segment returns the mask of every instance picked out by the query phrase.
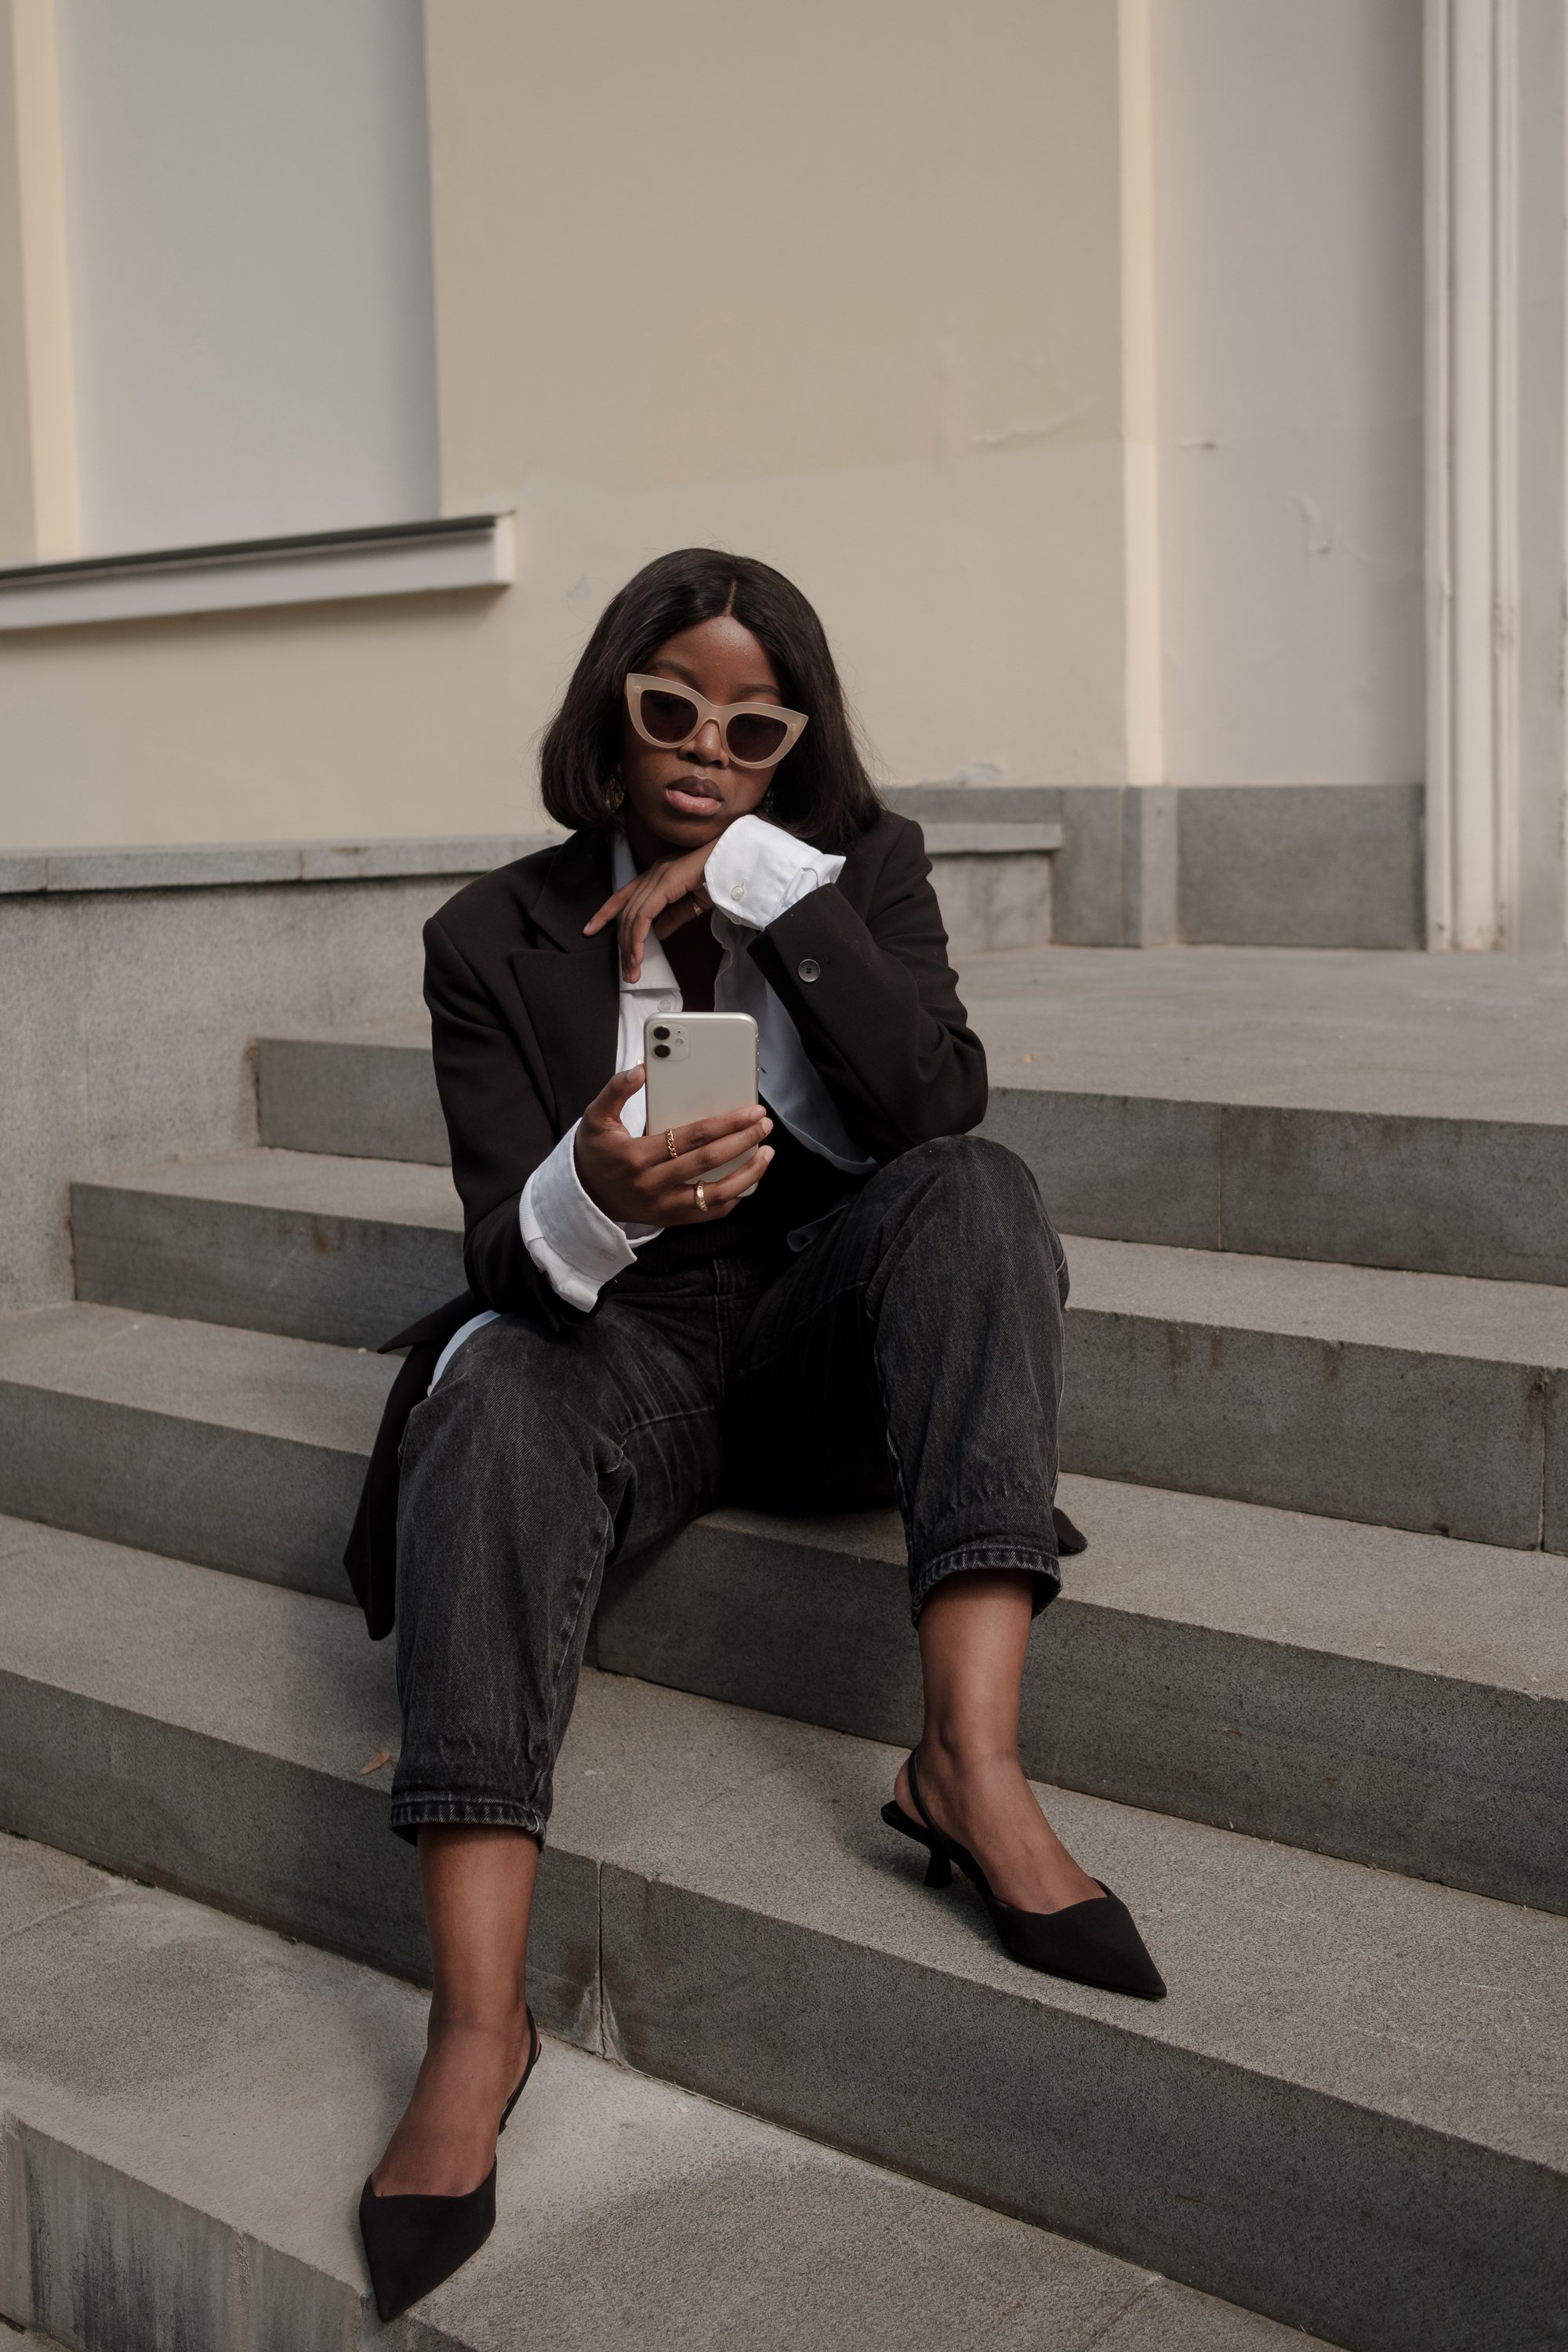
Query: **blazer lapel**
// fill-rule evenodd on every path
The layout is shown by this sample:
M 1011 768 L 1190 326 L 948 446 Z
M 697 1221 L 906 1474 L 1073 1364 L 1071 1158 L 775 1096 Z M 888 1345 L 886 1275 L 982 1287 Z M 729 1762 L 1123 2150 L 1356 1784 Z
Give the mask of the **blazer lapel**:
M 583 927 L 611 892 L 611 844 L 601 836 L 579 831 L 562 845 L 525 916 L 541 944 L 515 950 L 508 959 L 550 1079 L 557 1134 L 564 1133 L 614 1074 L 618 1026 L 619 968 L 616 927 L 585 939 Z

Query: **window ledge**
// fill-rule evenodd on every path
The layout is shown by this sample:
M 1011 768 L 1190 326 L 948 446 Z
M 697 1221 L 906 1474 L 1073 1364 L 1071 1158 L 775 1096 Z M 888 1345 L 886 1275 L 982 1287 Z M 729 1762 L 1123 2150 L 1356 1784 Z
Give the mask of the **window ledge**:
M 0 896 L 76 895 L 110 891 L 142 891 L 470 877 L 491 871 L 565 838 L 560 829 L 521 835 L 382 839 L 353 843 L 321 841 L 0 851 Z
M 513 528 L 510 513 L 489 514 L 167 551 L 83 559 L 0 570 L 0 631 L 91 625 L 223 610 L 504 586 L 514 578 Z

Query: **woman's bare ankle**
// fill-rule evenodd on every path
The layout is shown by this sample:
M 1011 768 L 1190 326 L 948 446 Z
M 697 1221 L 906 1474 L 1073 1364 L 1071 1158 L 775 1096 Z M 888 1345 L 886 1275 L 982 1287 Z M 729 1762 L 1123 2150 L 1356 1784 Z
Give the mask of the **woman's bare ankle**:
M 983 1736 L 966 1739 L 928 1730 L 914 1756 L 923 1808 L 932 1825 L 976 1856 L 995 1895 L 1023 1909 L 1047 1913 L 1097 1897 L 1102 1891 L 1063 1845 L 1035 1800 L 1016 1749 Z M 911 1818 L 920 1817 L 905 1765 L 897 1777 L 895 1799 Z
M 412 2096 L 372 2177 L 377 2195 L 421 2194 L 452 2196 L 466 2194 L 479 2184 L 492 2163 L 500 2113 L 521 2074 L 530 2053 L 530 2032 L 525 2012 L 498 2021 L 438 2013 L 433 2006 L 425 2056 Z

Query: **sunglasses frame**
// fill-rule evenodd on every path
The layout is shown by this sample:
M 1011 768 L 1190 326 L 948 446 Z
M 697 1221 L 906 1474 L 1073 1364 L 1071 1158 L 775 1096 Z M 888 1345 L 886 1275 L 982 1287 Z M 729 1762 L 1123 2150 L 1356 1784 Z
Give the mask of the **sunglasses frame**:
M 625 692 L 630 720 L 640 739 L 660 751 L 679 751 L 691 742 L 710 719 L 718 724 L 727 758 L 737 767 L 755 771 L 777 766 L 794 747 L 808 725 L 808 715 L 789 710 L 782 706 L 750 700 L 730 705 L 715 705 L 682 681 L 630 672 L 626 678 Z M 643 721 L 640 707 L 642 695 L 649 690 L 675 695 L 692 702 L 699 714 L 689 734 L 674 742 L 653 735 Z M 729 741 L 728 726 L 731 719 L 743 714 L 755 714 L 784 721 L 785 734 L 781 749 L 763 761 L 747 761 L 735 754 Z

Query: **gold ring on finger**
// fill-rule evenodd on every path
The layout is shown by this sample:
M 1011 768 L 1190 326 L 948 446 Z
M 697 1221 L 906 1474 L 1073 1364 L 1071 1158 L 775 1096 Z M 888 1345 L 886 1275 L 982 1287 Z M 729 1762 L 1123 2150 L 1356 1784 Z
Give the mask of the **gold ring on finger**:
M 695 1197 L 700 1211 L 706 1212 L 708 1205 L 703 1184 L 700 1181 L 695 1187 Z
M 668 1157 L 673 1160 L 679 1155 L 673 1129 L 667 1129 L 666 1137 Z

